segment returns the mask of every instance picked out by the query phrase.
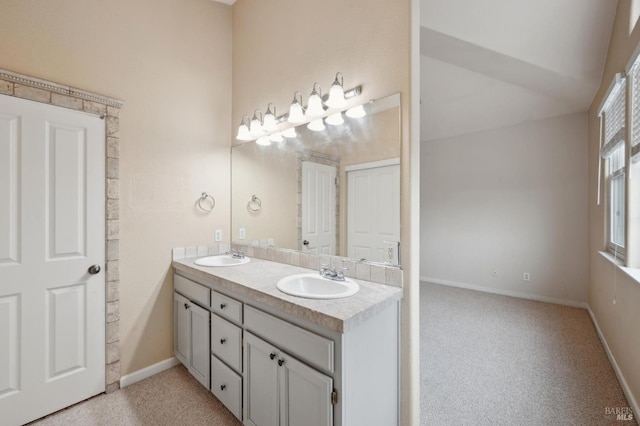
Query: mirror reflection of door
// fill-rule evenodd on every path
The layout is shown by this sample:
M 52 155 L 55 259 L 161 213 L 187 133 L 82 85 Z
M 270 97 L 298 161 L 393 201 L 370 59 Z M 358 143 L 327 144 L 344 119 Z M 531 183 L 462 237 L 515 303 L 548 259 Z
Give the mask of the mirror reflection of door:
M 337 171 L 335 167 L 307 161 L 302 161 L 302 237 L 303 243 L 300 249 L 305 252 L 319 254 L 336 255 L 336 179 Z
M 398 264 L 398 243 L 400 239 L 400 170 L 399 159 L 387 160 L 350 166 L 346 167 L 347 177 L 347 223 L 348 233 L 347 237 L 348 257 L 358 259 L 366 259 L 370 261 Z

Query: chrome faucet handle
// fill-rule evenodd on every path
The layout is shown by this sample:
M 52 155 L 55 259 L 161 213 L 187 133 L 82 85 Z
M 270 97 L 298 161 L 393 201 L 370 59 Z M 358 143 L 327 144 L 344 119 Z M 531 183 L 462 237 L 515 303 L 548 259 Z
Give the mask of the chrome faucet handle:
M 343 281 L 345 278 L 345 277 L 344 273 L 348 271 L 350 269 L 347 267 L 343 267 L 341 268 L 337 268 L 336 271 L 336 279 L 339 280 Z

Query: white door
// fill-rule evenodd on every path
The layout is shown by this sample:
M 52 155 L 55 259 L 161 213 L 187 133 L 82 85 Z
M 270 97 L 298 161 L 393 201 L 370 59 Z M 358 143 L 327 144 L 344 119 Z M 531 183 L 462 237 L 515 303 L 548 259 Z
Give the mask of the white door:
M 386 263 L 398 263 L 390 260 L 390 248 L 393 260 L 397 258 L 397 243 L 400 238 L 400 168 L 399 164 L 378 166 L 374 163 L 347 168 L 347 235 L 348 257 Z
M 210 334 L 210 312 L 198 306 L 193 303 L 189 302 L 190 342 L 190 355 L 189 372 L 204 386 L 208 389 L 210 388 L 210 344 L 209 340 Z
M 185 367 L 189 368 L 191 356 L 191 341 L 190 320 L 189 307 L 190 301 L 176 292 L 174 292 L 174 355 Z
M 307 161 L 302 161 L 302 234 L 303 244 L 301 250 L 311 253 L 336 255 L 336 167 L 324 165 Z
M 279 426 L 279 419 L 278 358 L 279 351 L 261 339 L 245 331 L 244 338 L 244 418 L 245 424 L 253 426 Z
M 104 269 L 105 253 L 105 132 L 103 120 L 80 112 L 11 97 L 0 95 L 0 416 L 2 424 L 13 425 L 22 424 L 105 391 L 105 273 L 96 268 Z M 92 265 L 96 265 L 95 274 L 88 273 Z

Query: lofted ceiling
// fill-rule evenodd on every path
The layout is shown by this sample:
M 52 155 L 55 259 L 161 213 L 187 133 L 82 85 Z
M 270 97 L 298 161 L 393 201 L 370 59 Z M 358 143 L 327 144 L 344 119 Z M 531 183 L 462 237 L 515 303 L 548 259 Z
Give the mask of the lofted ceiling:
M 614 0 L 528 0 L 523 1 L 503 0 L 421 0 L 421 139 L 425 141 L 439 139 L 587 110 L 599 86 L 608 46 L 617 4 Z

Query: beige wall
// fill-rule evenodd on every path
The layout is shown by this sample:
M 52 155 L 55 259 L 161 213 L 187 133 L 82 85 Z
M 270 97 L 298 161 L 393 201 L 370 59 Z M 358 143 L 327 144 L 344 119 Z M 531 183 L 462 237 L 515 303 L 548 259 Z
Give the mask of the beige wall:
M 173 356 L 172 327 L 172 279 L 170 273 L 170 251 L 172 247 L 211 243 L 215 227 L 229 230 L 229 164 L 231 81 L 231 8 L 208 0 L 114 0 L 106 3 L 77 0 L 40 1 L 30 0 L 3 1 L 0 17 L 0 67 L 121 99 L 126 102 L 120 114 L 120 203 L 120 329 L 122 374 L 127 374 Z M 213 195 L 217 202 L 215 210 L 208 215 L 197 212 L 193 204 L 204 190 Z
M 588 290 L 587 135 L 586 113 L 581 113 L 422 143 L 422 247 L 421 276 L 424 281 L 442 281 L 482 287 L 495 292 L 516 293 L 575 302 L 588 302 Z M 523 272 L 531 273 L 531 282 L 523 281 Z M 499 272 L 497 277 L 491 276 L 494 268 Z
M 618 7 L 601 85 L 589 111 L 589 191 L 590 237 L 589 251 L 590 259 L 590 306 L 634 398 L 637 410 L 640 396 L 640 370 L 638 362 L 640 358 L 640 334 L 637 329 L 640 322 L 640 284 L 597 252 L 605 249 L 606 236 L 605 231 L 605 204 L 596 205 L 599 134 L 599 121 L 597 117 L 597 110 L 616 72 L 622 72 L 640 41 L 640 25 L 630 32 L 631 0 L 619 0 Z M 633 191 L 638 191 L 638 175 L 640 171 L 636 165 L 632 171 L 635 175 Z
M 337 71 L 343 72 L 346 89 L 362 83 L 364 93 L 358 100 L 382 97 L 399 91 L 402 97 L 402 229 L 405 277 L 405 298 L 403 302 L 403 341 L 402 402 L 403 424 L 418 424 L 417 313 L 417 276 L 413 276 L 412 261 L 419 256 L 417 244 L 412 244 L 411 231 L 419 226 L 411 207 L 412 196 L 416 202 L 418 195 L 411 191 L 411 164 L 412 136 L 410 132 L 410 78 L 412 29 L 417 29 L 417 21 L 412 21 L 410 10 L 418 4 L 407 0 L 393 2 L 373 0 L 338 1 L 284 0 L 274 1 L 238 0 L 233 7 L 233 122 L 236 126 L 244 115 L 252 113 L 254 109 L 264 110 L 269 102 L 276 103 L 279 112 L 284 112 L 290 104 L 294 91 L 299 90 L 306 101 L 314 82 L 319 82 L 326 93 Z

